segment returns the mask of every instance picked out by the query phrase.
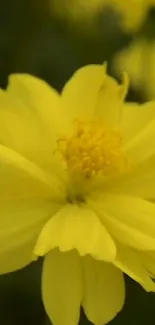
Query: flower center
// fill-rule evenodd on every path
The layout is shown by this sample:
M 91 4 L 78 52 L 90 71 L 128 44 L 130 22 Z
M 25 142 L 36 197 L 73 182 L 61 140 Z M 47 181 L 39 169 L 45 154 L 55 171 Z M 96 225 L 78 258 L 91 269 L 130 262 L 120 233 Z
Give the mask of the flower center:
M 102 175 L 104 177 L 110 177 L 118 173 L 122 172 L 127 164 L 127 159 L 123 152 L 122 145 L 122 140 L 121 135 L 118 131 L 109 129 L 107 128 L 98 121 L 94 120 L 90 122 L 86 122 L 77 120 L 75 123 L 75 131 L 72 137 L 59 139 L 58 143 L 59 149 L 67 165 L 68 170 L 70 171 L 72 175 L 84 178 L 89 179 L 98 175 Z

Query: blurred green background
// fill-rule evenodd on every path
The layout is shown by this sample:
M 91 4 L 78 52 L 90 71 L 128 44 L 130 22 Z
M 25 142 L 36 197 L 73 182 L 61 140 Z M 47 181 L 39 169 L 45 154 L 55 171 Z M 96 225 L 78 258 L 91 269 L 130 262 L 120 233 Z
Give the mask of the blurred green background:
M 0 87 L 5 88 L 7 84 L 9 74 L 16 72 L 26 72 L 40 77 L 60 91 L 64 84 L 76 69 L 83 65 L 91 63 L 101 63 L 108 60 L 109 73 L 113 75 L 112 64 L 111 64 L 114 54 L 130 43 L 135 38 L 142 35 L 143 37 L 155 40 L 155 12 L 152 10 L 149 15 L 138 34 L 127 34 L 121 30 L 117 15 L 107 8 L 104 12 L 100 12 L 92 24 L 87 24 L 86 21 L 78 25 L 69 23 L 67 20 L 58 18 L 53 10 L 49 10 L 48 0 L 0 0 Z M 0 276 L 0 325 L 50 325 L 42 304 L 40 282 L 41 276 L 42 260 L 31 265 L 20 271 L 8 275 Z M 155 294 L 147 293 L 137 284 L 130 279 L 126 277 L 126 288 L 127 296 L 124 310 L 109 324 L 114 325 L 142 325 L 146 324 L 150 325 L 155 324 Z M 144 100 L 143 93 L 133 91 L 131 84 L 128 100 L 135 100 L 140 102 Z M 80 324 L 89 324 L 81 311 L 81 317 Z

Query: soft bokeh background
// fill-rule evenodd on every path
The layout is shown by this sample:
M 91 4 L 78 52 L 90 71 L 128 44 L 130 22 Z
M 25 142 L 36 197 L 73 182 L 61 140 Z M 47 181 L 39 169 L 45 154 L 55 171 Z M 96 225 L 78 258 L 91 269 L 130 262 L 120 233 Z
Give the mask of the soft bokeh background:
M 5 88 L 7 84 L 9 74 L 16 72 L 26 72 L 40 77 L 60 91 L 64 84 L 76 69 L 84 65 L 91 63 L 101 63 L 108 60 L 108 65 L 109 73 L 119 77 L 119 73 L 113 64 L 116 53 L 117 54 L 137 39 L 143 38 L 152 42 L 155 41 L 155 14 L 154 10 L 150 10 L 149 14 L 141 27 L 136 33 L 123 31 L 119 19 L 119 15 L 109 8 L 99 12 L 91 22 L 86 19 L 79 22 L 57 15 L 51 0 L 49 10 L 49 0 L 0 0 L 0 86 Z M 51 325 L 44 311 L 41 299 L 41 274 L 42 260 L 31 265 L 20 271 L 11 274 L 0 276 L 0 324 L 5 325 Z M 126 288 L 127 296 L 124 310 L 109 324 L 114 325 L 150 325 L 155 324 L 155 294 L 147 293 L 137 284 L 126 277 Z M 131 83 L 129 94 L 127 100 L 135 100 L 139 102 L 145 101 L 145 95 L 143 89 L 135 89 Z M 89 323 L 81 312 L 81 325 Z M 148 59 L 146 55 L 144 59 L 144 68 L 146 72 Z

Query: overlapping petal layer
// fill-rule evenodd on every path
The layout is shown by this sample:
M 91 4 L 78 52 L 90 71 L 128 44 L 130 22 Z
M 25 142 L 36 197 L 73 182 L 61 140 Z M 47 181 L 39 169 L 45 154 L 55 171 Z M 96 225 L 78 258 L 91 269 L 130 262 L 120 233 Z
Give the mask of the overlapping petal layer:
M 94 212 L 85 206 L 81 207 L 74 205 L 67 205 L 60 210 L 56 215 L 45 224 L 39 237 L 34 251 L 35 254 L 40 256 L 44 255 L 54 248 L 58 246 L 61 252 L 69 251 L 75 249 L 78 251 L 81 256 L 89 254 L 95 258 L 101 260 L 110 261 L 114 259 L 116 254 L 116 248 L 113 240 L 104 226 L 100 222 L 100 221 Z

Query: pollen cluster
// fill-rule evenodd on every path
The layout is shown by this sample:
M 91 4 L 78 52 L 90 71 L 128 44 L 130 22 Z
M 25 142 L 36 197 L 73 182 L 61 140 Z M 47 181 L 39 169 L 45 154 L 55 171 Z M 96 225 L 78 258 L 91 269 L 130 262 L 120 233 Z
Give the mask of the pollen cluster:
M 91 178 L 99 174 L 106 177 L 114 173 L 121 172 L 124 168 L 127 162 L 125 155 L 123 154 L 122 145 L 122 140 L 121 135 L 118 131 L 109 129 L 104 126 L 98 121 L 94 120 L 90 122 L 78 121 L 75 122 L 75 131 L 73 135 L 69 138 L 63 138 L 58 141 L 59 150 L 65 159 L 68 169 L 72 172 L 78 175 L 81 175 L 85 178 Z

